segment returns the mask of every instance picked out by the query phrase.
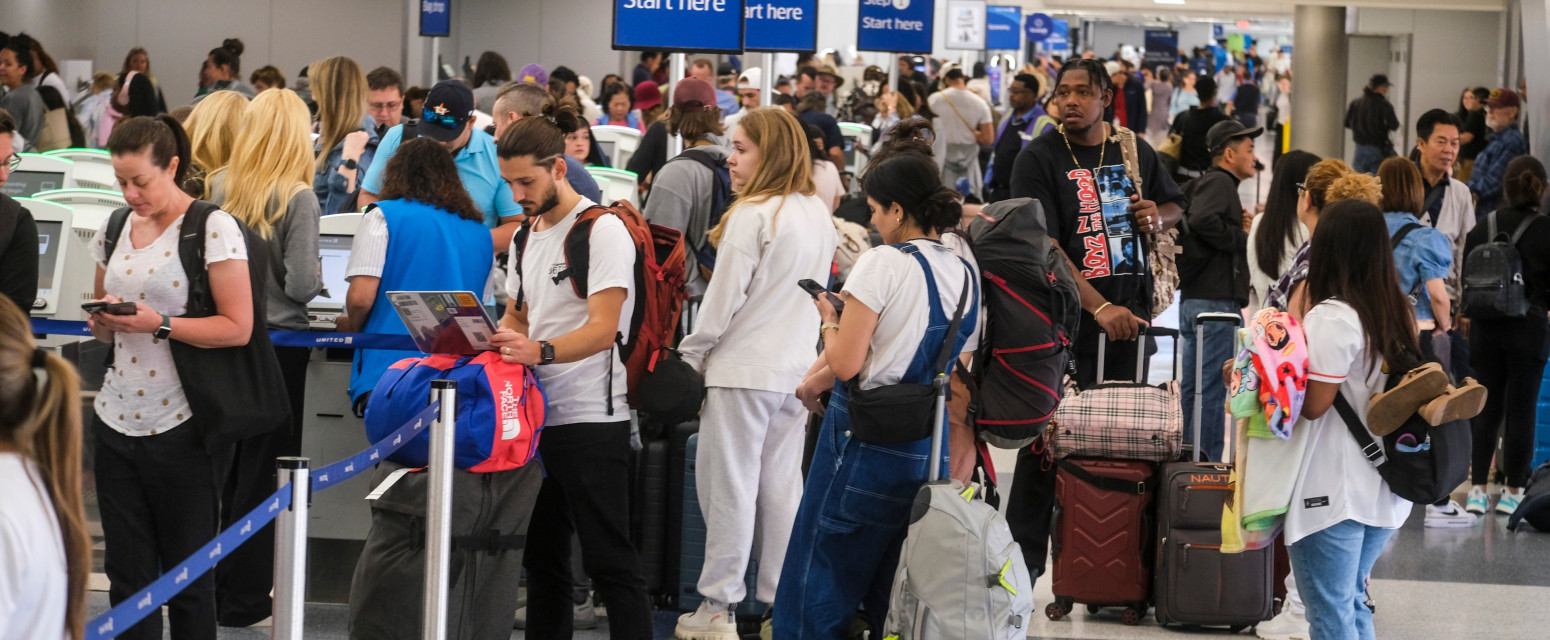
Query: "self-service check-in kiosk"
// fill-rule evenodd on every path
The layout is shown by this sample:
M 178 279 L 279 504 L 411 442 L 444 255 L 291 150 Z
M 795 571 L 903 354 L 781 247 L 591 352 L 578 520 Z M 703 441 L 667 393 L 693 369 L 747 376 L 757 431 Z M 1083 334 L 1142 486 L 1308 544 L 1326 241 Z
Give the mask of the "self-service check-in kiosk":
M 116 177 L 112 166 L 110 153 L 105 150 L 86 148 L 70 148 L 44 152 L 44 156 L 66 159 L 74 163 L 71 178 L 74 187 L 119 191 Z
M 41 191 L 74 187 L 71 177 L 74 169 L 74 162 L 68 159 L 30 153 L 17 154 L 21 161 L 16 169 L 10 172 L 3 186 L 0 186 L 0 193 L 13 197 L 30 197 Z

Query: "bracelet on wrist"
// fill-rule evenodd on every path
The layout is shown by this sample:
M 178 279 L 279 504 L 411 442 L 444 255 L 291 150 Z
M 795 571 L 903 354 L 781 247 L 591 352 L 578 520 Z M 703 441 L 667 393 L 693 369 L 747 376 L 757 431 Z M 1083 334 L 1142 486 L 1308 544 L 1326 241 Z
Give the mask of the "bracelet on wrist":
M 1097 309 L 1093 311 L 1091 315 L 1096 319 L 1099 314 L 1108 307 L 1112 306 L 1112 302 L 1105 302 L 1104 304 L 1100 305 Z

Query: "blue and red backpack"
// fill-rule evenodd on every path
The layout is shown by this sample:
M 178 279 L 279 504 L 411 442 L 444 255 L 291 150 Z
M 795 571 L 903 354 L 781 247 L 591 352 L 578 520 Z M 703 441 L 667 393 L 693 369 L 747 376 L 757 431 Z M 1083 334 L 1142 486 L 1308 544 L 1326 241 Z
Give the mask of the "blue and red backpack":
M 366 436 L 374 443 L 386 437 L 424 410 L 431 398 L 431 381 L 439 379 L 455 381 L 457 402 L 454 458 L 456 469 L 483 474 L 522 467 L 535 456 L 546 414 L 546 395 L 532 370 L 524 365 L 505 363 L 497 352 L 484 352 L 474 356 L 435 355 L 403 359 L 392 365 L 383 375 L 370 395 L 365 414 Z M 387 459 L 412 467 L 422 467 L 428 464 L 430 432 L 426 429 Z

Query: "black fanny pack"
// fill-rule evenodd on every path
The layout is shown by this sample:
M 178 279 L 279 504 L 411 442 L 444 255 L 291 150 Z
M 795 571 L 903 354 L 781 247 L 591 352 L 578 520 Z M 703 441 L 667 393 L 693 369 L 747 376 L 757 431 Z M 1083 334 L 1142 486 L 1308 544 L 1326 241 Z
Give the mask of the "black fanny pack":
M 848 382 L 849 412 L 853 437 L 865 443 L 888 445 L 918 441 L 930 437 L 934 429 L 939 427 L 941 418 L 936 407 L 938 397 L 947 392 L 947 373 L 972 282 L 966 272 L 957 308 L 945 335 L 933 371 L 933 381 L 929 384 L 900 383 L 864 390 L 860 388 L 860 373 Z

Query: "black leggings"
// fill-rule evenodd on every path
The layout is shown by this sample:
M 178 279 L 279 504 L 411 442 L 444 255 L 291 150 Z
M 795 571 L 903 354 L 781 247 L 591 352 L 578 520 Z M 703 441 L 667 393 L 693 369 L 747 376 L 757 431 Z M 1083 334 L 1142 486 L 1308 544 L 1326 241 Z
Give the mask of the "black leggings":
M 1529 477 L 1534 441 L 1537 397 L 1546 363 L 1547 333 L 1550 329 L 1543 312 L 1531 312 L 1531 317 L 1520 319 L 1479 320 L 1472 322 L 1470 333 L 1470 354 L 1475 377 L 1489 391 L 1484 410 L 1473 421 L 1472 484 L 1482 485 L 1487 482 L 1491 461 L 1497 449 L 1498 433 L 1501 438 L 1501 456 L 1498 462 L 1509 487 L 1524 488 Z

